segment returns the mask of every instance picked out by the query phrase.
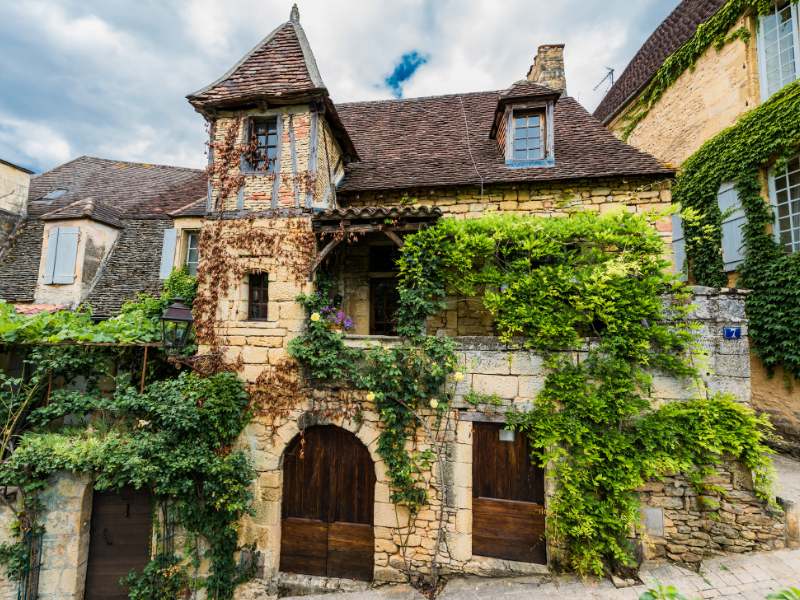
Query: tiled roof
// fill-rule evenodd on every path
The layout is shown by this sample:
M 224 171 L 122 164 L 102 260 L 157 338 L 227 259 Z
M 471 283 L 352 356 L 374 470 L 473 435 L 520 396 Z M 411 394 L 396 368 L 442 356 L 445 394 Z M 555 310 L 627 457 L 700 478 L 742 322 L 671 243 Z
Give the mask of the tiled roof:
M 651 156 L 619 141 L 574 99 L 563 96 L 556 102 L 554 112 L 554 134 L 555 166 L 534 168 L 509 168 L 496 141 L 489 138 L 496 108 L 503 91 L 494 91 L 410 99 L 339 104 L 339 113 L 362 160 L 349 165 L 340 189 L 344 192 L 436 186 L 484 184 L 548 181 L 619 176 L 670 176 L 673 172 Z
M 96 316 L 110 316 L 117 313 L 125 300 L 133 300 L 140 292 L 160 293 L 163 282 L 159 278 L 159 269 L 163 236 L 163 231 L 171 226 L 171 222 L 167 220 L 147 219 L 149 220 L 130 220 L 126 222 L 97 282 L 85 301 L 91 305 Z
M 314 215 L 314 221 L 353 220 L 386 219 L 436 219 L 442 215 L 441 209 L 437 207 L 423 206 L 369 206 L 365 207 L 347 207 L 324 210 Z
M 82 156 L 31 179 L 29 194 L 29 216 L 38 217 L 65 207 L 77 201 L 92 197 L 116 211 L 121 218 L 163 218 L 169 213 L 206 194 L 206 173 L 201 170 L 169 166 L 118 161 Z M 57 189 L 67 190 L 62 196 L 50 201 L 42 200 L 45 195 Z
M 595 110 L 593 115 L 605 123 L 609 121 L 634 97 L 641 92 L 663 63 L 666 58 L 676 51 L 693 36 L 698 26 L 712 16 L 725 4 L 727 0 L 683 0 L 659 26 L 645 42 Z
M 522 80 L 515 83 L 508 89 L 499 93 L 499 100 L 502 102 L 507 102 L 511 100 L 520 100 L 525 98 L 544 97 L 557 97 L 559 92 L 549 87 L 526 80 Z
M 0 298 L 10 302 L 33 302 L 41 256 L 44 223 L 37 219 L 25 221 L 18 226 L 7 252 L 0 256 Z
M 120 217 L 119 211 L 96 200 L 92 196 L 76 201 L 64 207 L 53 210 L 39 217 L 42 220 L 58 220 L 87 218 L 119 228 L 123 227 Z
M 14 307 L 16 313 L 26 315 L 33 315 L 46 312 L 49 313 L 53 313 L 68 307 L 63 305 L 45 304 L 16 304 Z
M 294 7 L 290 20 L 274 30 L 217 81 L 186 97 L 196 107 L 218 106 L 250 100 L 280 100 L 284 98 L 327 93 L 305 34 L 299 22 L 299 16 Z
M 201 217 L 207 215 L 207 197 L 205 196 L 169 213 L 169 216 L 174 217 Z

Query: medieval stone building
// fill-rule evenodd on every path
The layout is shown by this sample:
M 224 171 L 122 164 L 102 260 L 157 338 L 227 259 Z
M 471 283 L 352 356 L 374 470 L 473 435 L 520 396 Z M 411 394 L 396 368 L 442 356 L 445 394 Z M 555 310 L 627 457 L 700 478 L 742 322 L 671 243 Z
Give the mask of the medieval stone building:
M 444 217 L 468 219 L 494 212 L 561 217 L 574 210 L 652 212 L 670 207 L 673 170 L 646 152 L 622 143 L 566 92 L 562 46 L 541 46 L 525 78 L 502 90 L 396 100 L 335 104 L 324 84 L 296 10 L 218 80 L 187 97 L 210 127 L 208 172 L 81 157 L 32 179 L 26 219 L 19 224 L 14 245 L 0 255 L 0 297 L 27 311 L 91 304 L 97 316 L 110 316 L 139 291 L 152 290 L 175 268 L 184 267 L 200 281 L 195 314 L 201 354 L 217 353 L 233 364 L 252 390 L 256 415 L 240 441 L 255 466 L 254 513 L 242 523 L 241 543 L 252 545 L 259 558 L 255 587 L 268 588 L 280 572 L 384 582 L 405 581 L 411 572 L 428 573 L 434 560 L 443 572 L 488 574 L 544 571 L 559 551 L 543 537 L 548 497 L 554 485 L 543 470 L 531 465 L 525 437 L 503 427 L 508 409 L 530 407 L 544 382 L 545 366 L 537 354 L 499 344 L 483 304 L 472 298 L 449 298 L 446 311 L 428 321 L 428 331 L 456 338 L 463 380 L 459 381 L 441 440 L 446 463 L 423 474 L 431 484 L 430 505 L 413 515 L 393 502 L 385 465 L 376 449 L 382 423 L 368 395 L 306 380 L 291 363 L 286 346 L 306 327 L 307 315 L 296 297 L 314 290 L 314 275 L 325 270 L 352 325 L 345 341 L 354 346 L 396 343 L 397 255 L 405 236 Z M 730 504 L 703 508 L 681 475 L 643 489 L 643 551 L 649 556 L 696 562 L 708 554 L 784 547 L 786 525 L 754 496 L 749 474 L 732 465 L 720 470 L 716 483 L 730 493 Z M 63 476 L 47 496 L 40 598 L 82 598 L 87 567 L 91 484 L 90 480 Z M 704 383 L 713 391 L 728 391 L 741 403 L 750 403 L 749 355 L 742 295 L 728 289 L 696 288 L 698 339 L 710 356 Z M 651 393 L 654 403 L 693 397 L 694 383 L 656 375 Z M 498 398 L 497 406 L 477 406 L 464 400 L 471 390 Z M 654 224 L 667 245 L 673 240 L 670 218 L 662 217 Z M 722 328 L 733 325 L 743 328 L 740 339 L 724 339 Z M 524 481 L 523 492 L 511 494 L 507 482 Z M 422 431 L 414 446 L 422 450 L 431 444 Z
M 768 13 L 759 16 L 755 4 L 745 3 L 720 36 L 725 43 L 703 44 L 710 37 L 709 21 L 733 10 L 724 0 L 683 0 L 649 37 L 594 112 L 595 116 L 613 132 L 634 146 L 678 168 L 707 142 L 773 97 L 776 93 L 800 78 L 800 24 L 797 3 L 776 1 Z M 780 366 L 767 370 L 755 351 L 750 364 L 753 404 L 759 410 L 769 413 L 777 428 L 796 450 L 800 439 L 800 383 Z M 773 231 L 776 240 L 789 252 L 798 252 L 798 215 L 796 208 L 800 192 L 797 182 L 800 165 L 795 149 L 785 166 L 774 168 L 777 156 L 772 156 L 761 168 L 762 196 L 775 212 Z M 722 256 L 730 285 L 734 286 L 746 253 L 743 228 L 746 219 L 733 182 L 725 181 L 719 189 L 718 204 L 723 215 Z M 706 48 L 691 67 L 681 71 L 642 118 L 631 119 L 642 97 L 662 66 L 684 46 L 691 43 Z M 686 260 L 684 236 L 680 217 L 675 215 L 673 224 L 677 271 L 684 270 Z

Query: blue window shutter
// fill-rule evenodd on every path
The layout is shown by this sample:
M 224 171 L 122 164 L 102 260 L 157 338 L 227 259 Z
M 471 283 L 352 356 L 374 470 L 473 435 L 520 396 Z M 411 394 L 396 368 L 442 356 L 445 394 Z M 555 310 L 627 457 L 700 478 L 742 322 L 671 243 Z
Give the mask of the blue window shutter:
M 674 266 L 674 272 L 681 275 L 682 280 L 686 280 L 685 264 L 686 258 L 684 233 L 682 223 L 682 218 L 680 214 L 672 214 L 672 243 Z
M 72 284 L 75 279 L 75 271 L 77 255 L 79 234 L 79 228 L 75 227 L 58 227 L 58 234 L 57 249 L 53 273 L 53 283 L 58 284 Z
M 44 273 L 44 284 L 52 284 L 57 253 L 58 239 L 58 227 L 53 227 L 49 232 L 48 236 L 47 251 Z
M 746 220 L 736 189 L 732 183 L 725 183 L 720 188 L 718 194 L 718 205 L 723 217 L 722 226 L 722 252 L 725 272 L 735 271 L 744 260 L 743 248 L 744 244 L 742 228 Z
M 176 248 L 177 232 L 175 228 L 170 229 L 165 229 L 163 235 L 163 240 L 161 260 L 159 277 L 162 279 L 166 279 L 172 273 Z

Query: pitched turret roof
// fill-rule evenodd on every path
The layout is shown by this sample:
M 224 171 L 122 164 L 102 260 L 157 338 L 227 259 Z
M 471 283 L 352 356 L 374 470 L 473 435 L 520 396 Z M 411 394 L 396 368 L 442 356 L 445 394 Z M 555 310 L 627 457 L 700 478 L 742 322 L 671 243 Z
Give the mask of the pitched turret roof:
M 303 29 L 299 21 L 299 13 L 295 4 L 292 9 L 290 20 L 276 28 L 217 81 L 187 96 L 191 104 L 199 109 L 210 107 L 222 107 L 250 101 L 263 101 L 274 102 L 305 97 L 326 96 L 327 90 L 322 80 L 314 57 Z

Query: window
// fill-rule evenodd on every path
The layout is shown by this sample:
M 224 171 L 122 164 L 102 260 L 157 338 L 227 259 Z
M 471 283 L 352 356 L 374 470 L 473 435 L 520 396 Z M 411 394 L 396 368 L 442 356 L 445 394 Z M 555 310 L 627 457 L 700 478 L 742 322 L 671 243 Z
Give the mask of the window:
M 266 320 L 268 317 L 268 274 L 264 273 L 252 273 L 249 275 L 248 306 L 248 320 Z
M 798 38 L 798 10 L 796 4 L 788 2 L 777 2 L 772 12 L 761 17 L 759 32 L 759 38 L 762 96 L 764 100 L 789 83 L 800 77 L 800 69 L 798 63 L 798 49 L 800 45 Z
M 67 190 L 62 188 L 57 188 L 49 192 L 41 197 L 36 199 L 36 201 L 49 202 L 58 199 L 62 197 L 66 194 Z
M 776 221 L 775 234 L 780 244 L 789 252 L 800 252 L 800 155 L 787 162 L 786 166 L 779 171 L 773 173 L 770 179 L 770 193 L 772 202 L 776 212 Z
M 53 227 L 49 232 L 48 237 L 47 252 L 45 264 L 44 279 L 44 284 L 72 284 L 75 279 L 75 270 L 79 233 L 79 227 Z
M 186 249 L 185 264 L 187 272 L 192 276 L 196 276 L 199 262 L 199 241 L 200 233 L 197 231 L 189 231 L 186 236 Z
M 545 143 L 544 112 L 527 110 L 525 111 L 514 111 L 512 118 L 513 128 L 513 144 L 512 155 L 514 161 L 542 160 L 545 156 Z
M 369 247 L 370 297 L 370 335 L 395 335 L 397 326 L 396 315 L 399 304 L 399 293 L 397 287 L 397 278 L 392 274 L 398 272 L 397 261 L 399 257 L 399 249 L 394 245 L 377 245 Z
M 250 120 L 249 133 L 250 146 L 246 159 L 247 166 L 250 171 L 273 172 L 277 158 L 278 146 L 277 118 L 259 118 Z

